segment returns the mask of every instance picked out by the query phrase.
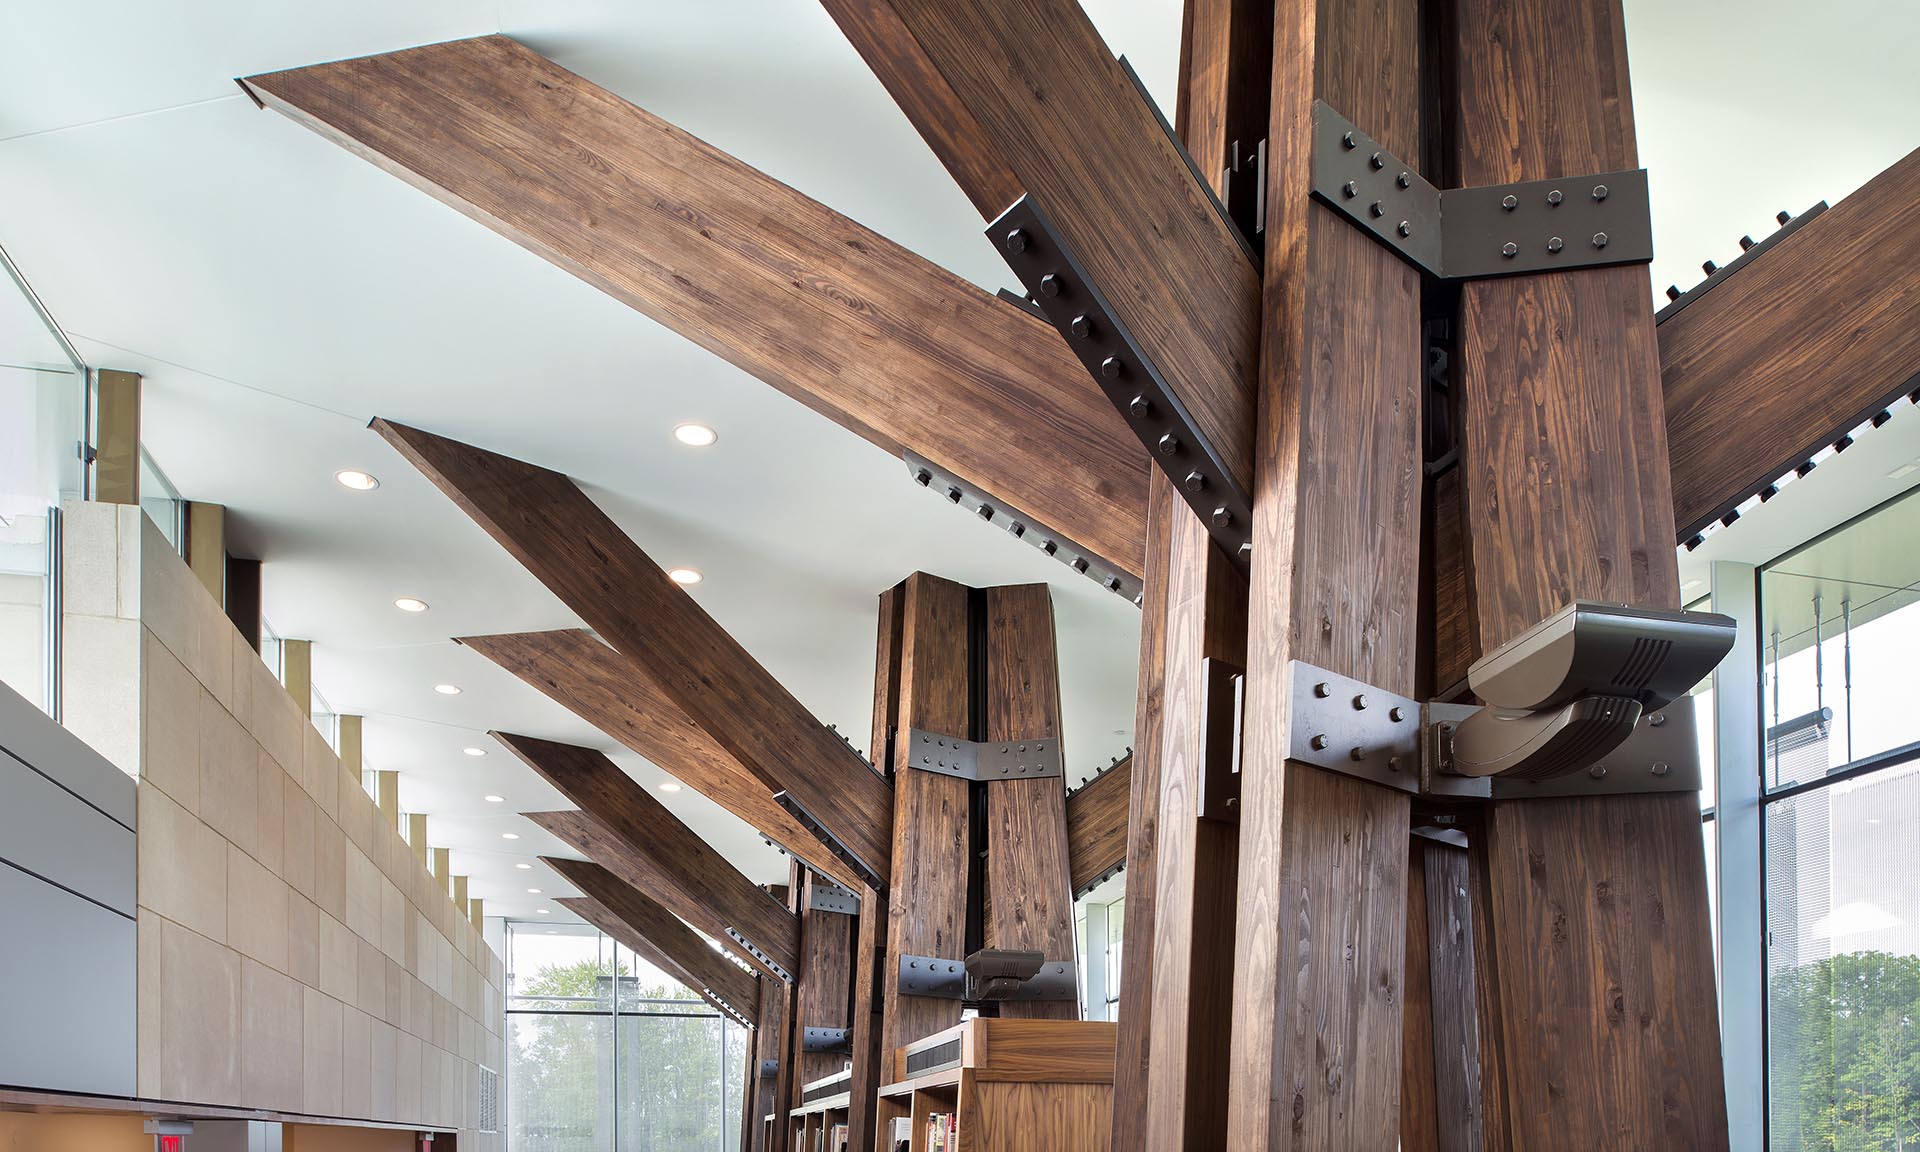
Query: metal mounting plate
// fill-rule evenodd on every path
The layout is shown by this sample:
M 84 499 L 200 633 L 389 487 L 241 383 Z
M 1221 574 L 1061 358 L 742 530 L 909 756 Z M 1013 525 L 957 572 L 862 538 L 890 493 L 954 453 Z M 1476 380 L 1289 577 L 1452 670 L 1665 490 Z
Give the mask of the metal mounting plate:
M 802 1050 L 806 1052 L 828 1053 L 849 1052 L 851 1048 L 851 1029 L 805 1026 L 802 1030 Z
M 846 915 L 858 915 L 860 908 L 860 899 L 858 895 L 816 876 L 809 889 L 808 910 Z
M 1295 659 L 1288 664 L 1289 688 L 1289 758 L 1408 792 L 1419 792 L 1421 709 L 1415 701 Z
M 782 790 L 774 795 L 775 802 L 789 812 L 831 852 L 851 869 L 870 887 L 877 891 L 884 890 L 885 885 L 876 871 L 834 835 L 795 798 L 788 791 Z
M 1007 508 L 978 492 L 953 473 L 908 450 L 901 453 L 916 484 L 942 495 L 950 503 L 972 512 L 983 521 L 1001 526 L 1012 536 L 1029 544 L 1103 586 L 1137 604 L 1141 603 L 1142 585 L 1140 580 L 1096 555 L 1062 534 L 1016 510 Z
M 977 781 L 1065 777 L 1060 742 L 1055 738 L 980 742 L 909 728 L 907 766 L 919 770 Z
M 1204 657 L 1202 673 L 1205 688 L 1202 704 L 1203 761 L 1198 778 L 1197 810 L 1201 818 L 1226 823 L 1238 823 L 1241 788 L 1241 756 L 1245 677 L 1243 669 L 1224 660 Z
M 960 960 L 902 954 L 898 963 L 898 991 L 903 994 L 958 1000 L 967 1000 L 966 964 Z M 1036 974 L 1022 983 L 1016 994 L 997 1000 L 1032 1001 L 1074 1000 L 1078 997 L 1077 974 L 1073 961 L 1044 961 Z
M 753 1027 L 752 1023 L 742 1011 L 712 989 L 703 987 L 700 992 L 712 1002 L 719 1006 L 738 1023 L 746 1027 Z
M 793 977 L 784 967 L 774 961 L 735 928 L 730 926 L 726 930 L 726 935 L 737 945 L 784 980 L 791 982 Z
M 1440 279 L 1463 280 L 1648 262 L 1653 255 L 1647 176 L 1644 169 L 1504 184 L 1440 190 L 1332 107 L 1316 100 L 1313 113 L 1312 194 L 1417 267 Z
M 1509 779 L 1498 776 L 1476 778 L 1449 774 L 1447 767 L 1451 725 L 1478 710 L 1474 705 L 1428 704 L 1429 720 L 1422 773 L 1428 795 L 1466 799 L 1520 800 L 1545 798 L 1699 791 L 1703 769 L 1699 758 L 1698 725 L 1693 696 L 1683 695 L 1670 702 L 1664 709 L 1642 716 L 1627 740 L 1586 771 L 1542 781 Z
M 1030 195 L 1021 197 L 985 230 L 1049 322 L 1053 324 L 1128 424 L 1228 556 L 1244 567 L 1251 554 L 1251 496 L 1237 481 L 1176 394 L 1168 386 Z

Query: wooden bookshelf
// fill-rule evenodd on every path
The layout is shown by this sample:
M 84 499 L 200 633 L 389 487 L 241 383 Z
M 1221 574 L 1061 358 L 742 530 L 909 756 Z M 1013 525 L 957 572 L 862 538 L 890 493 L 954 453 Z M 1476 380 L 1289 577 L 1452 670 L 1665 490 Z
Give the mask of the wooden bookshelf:
M 910 1119 L 910 1152 L 928 1152 L 928 1120 L 939 1113 L 957 1116 L 956 1139 L 946 1152 L 1104 1152 L 1109 1146 L 1116 1025 L 1102 1022 L 981 1018 L 967 1021 L 897 1050 L 893 1062 L 894 1081 L 880 1089 L 877 1152 L 894 1152 L 891 1135 L 896 1118 Z
M 849 1118 L 850 1097 L 849 1092 L 850 1072 L 844 1070 L 802 1086 L 803 1103 L 789 1112 L 789 1152 L 849 1152 L 845 1139 Z

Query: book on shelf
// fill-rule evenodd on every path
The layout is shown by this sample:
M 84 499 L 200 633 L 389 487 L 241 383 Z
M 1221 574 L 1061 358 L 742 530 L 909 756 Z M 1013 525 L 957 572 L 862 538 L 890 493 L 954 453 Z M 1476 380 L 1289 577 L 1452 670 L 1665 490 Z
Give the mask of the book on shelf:
M 911 1152 L 912 1122 L 911 1117 L 896 1117 L 891 1120 L 888 1133 L 889 1145 L 893 1152 Z
M 930 1113 L 927 1122 L 927 1133 L 926 1152 L 957 1152 L 958 1147 L 957 1132 L 957 1113 Z

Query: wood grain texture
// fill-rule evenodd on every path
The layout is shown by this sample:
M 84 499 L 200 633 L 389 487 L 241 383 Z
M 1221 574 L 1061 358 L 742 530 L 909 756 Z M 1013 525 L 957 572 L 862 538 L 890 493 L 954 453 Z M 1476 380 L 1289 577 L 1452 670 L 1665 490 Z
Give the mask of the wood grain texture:
M 1487 919 L 1497 966 L 1508 1134 L 1488 1133 L 1493 1146 L 1514 1149 L 1549 1147 L 1573 1132 L 1592 1147 L 1727 1148 L 1727 1133 L 1711 940 L 1706 926 L 1706 883 L 1697 804 L 1693 795 L 1676 795 L 1540 801 L 1502 805 L 1486 827 Z
M 1022 194 L 1020 180 L 1008 169 L 978 123 L 958 99 L 886 0 L 821 0 L 826 10 L 984 219 L 994 218 Z
M 1915 150 L 1657 327 L 1678 538 L 1684 540 L 1920 383 L 1920 285 L 1912 271 L 1920 262 L 1920 150 Z
M 799 961 L 795 970 L 794 997 L 797 1026 L 792 1057 L 799 1081 L 803 1085 L 840 1071 L 848 1059 L 842 1054 L 802 1052 L 800 1027 L 850 1028 L 851 989 L 854 963 L 854 917 L 842 914 L 808 910 L 804 898 L 797 915 L 799 926 Z M 821 881 L 809 871 L 802 882 L 809 894 Z
M 1073 792 L 1066 799 L 1065 809 L 1072 890 L 1078 892 L 1107 872 L 1124 864 L 1128 834 L 1128 813 L 1134 757 L 1129 754 Z
M 962 779 L 908 768 L 907 728 L 959 735 L 968 731 L 970 699 L 969 664 L 968 589 L 925 573 L 914 573 L 902 584 L 896 715 L 894 843 L 888 905 L 887 966 L 881 973 L 883 1005 L 882 1048 L 883 1054 L 960 1021 L 961 1005 L 958 1001 L 899 994 L 896 958 L 903 955 L 961 957 L 965 945 L 968 867 L 971 837 L 968 783 Z
M 1422 861 L 1417 891 L 1410 868 L 1409 898 L 1423 901 L 1425 934 L 1417 937 L 1409 928 L 1408 954 L 1426 953 L 1431 994 L 1429 1032 L 1434 1069 L 1436 1147 L 1442 1152 L 1480 1152 L 1484 1145 L 1479 1027 L 1476 1005 L 1471 885 L 1467 849 L 1429 840 L 1416 841 L 1415 855 Z
M 611 839 L 595 834 L 591 845 L 570 841 L 575 848 L 629 879 L 639 890 L 660 893 L 659 899 L 692 923 L 718 923 L 720 940 L 732 928 L 790 975 L 799 971 L 798 925 L 794 919 L 626 772 L 597 750 L 496 731 L 489 734 L 606 831 Z M 705 918 L 681 910 L 681 903 L 704 910 Z
M 681 958 L 666 951 L 594 898 L 584 897 L 558 897 L 555 902 L 577 915 L 724 1012 L 737 1012 L 751 1023 L 756 1019 L 758 1008 L 757 977 L 715 953 L 717 963 L 745 978 L 737 984 L 714 967 L 710 976 L 683 963 Z M 681 943 L 681 947 L 696 947 L 709 952 L 713 950 L 682 924 L 690 943 Z M 717 990 L 712 982 L 716 979 L 733 988 L 730 992 Z M 671 914 L 655 905 L 661 915 L 678 924 Z M 734 1000 L 735 994 L 745 999 Z
M 1227 1148 L 1240 1149 L 1391 1148 L 1399 1136 L 1407 796 L 1289 762 L 1287 663 L 1296 658 L 1410 696 L 1414 690 L 1419 566 L 1421 329 L 1418 274 L 1329 210 L 1304 196 L 1272 195 L 1267 202 L 1263 362 L 1254 514 L 1240 838 L 1238 942 Z M 1418 155 L 1417 20 L 1412 0 L 1356 5 L 1290 0 L 1275 9 L 1268 188 L 1302 188 L 1309 184 L 1311 101 L 1324 98 L 1401 155 Z
M 1213 542 L 1206 526 L 1183 505 L 1174 509 L 1167 583 L 1158 855 L 1154 883 L 1152 1045 L 1148 1079 L 1147 1147 L 1216 1148 L 1224 1143 L 1226 1132 L 1238 879 L 1239 826 L 1201 817 L 1198 798 L 1208 759 L 1205 660 L 1216 659 L 1243 668 L 1246 658 L 1248 588 L 1246 580 Z
M 1599 1146 L 1727 1148 L 1727 1131 L 1697 806 L 1689 796 L 1495 804 L 1484 815 L 1486 949 L 1500 1040 L 1482 1046 L 1482 1076 L 1504 1082 L 1483 1120 L 1494 1147 L 1540 1148 L 1575 1133 Z M 1678 602 L 1671 480 L 1655 330 L 1644 268 L 1612 268 L 1471 284 L 1463 289 L 1459 329 L 1468 571 L 1480 651 L 1490 651 L 1574 598 L 1673 608 Z M 1636 160 L 1621 7 L 1617 0 L 1463 0 L 1456 6 L 1459 82 L 1453 127 L 1463 183 L 1483 183 L 1632 167 Z
M 1170 480 L 1156 469 L 1150 486 L 1146 570 L 1144 581 L 1134 736 L 1136 744 L 1129 781 L 1122 983 L 1120 987 L 1111 1152 L 1145 1152 L 1147 1088 L 1152 1045 L 1153 958 L 1156 923 L 1153 885 L 1140 879 L 1157 875 L 1166 626 L 1165 604 L 1171 559 L 1172 515 L 1185 509 Z
M 1026 193 L 1041 204 L 1106 298 L 1241 484 L 1252 485 L 1253 384 L 1258 366 L 1260 277 L 1083 11 L 1073 0 L 992 0 L 964 5 L 938 0 L 889 0 L 902 25 Z M 918 98 L 910 91 L 895 98 L 904 104 Z
M 249 78 L 243 83 L 257 98 L 636 309 L 896 455 L 912 449 L 1130 572 L 1139 566 L 1147 454 L 1048 325 L 507 39 L 490 36 Z
M 1112 1086 L 1104 1084 L 1060 1083 L 977 1082 L 972 1095 L 975 1121 L 971 1135 L 962 1134 L 961 1146 L 981 1152 L 1102 1152 L 1109 1147 Z
M 1052 961 L 1075 958 L 1074 910 L 1064 780 L 1056 779 L 986 781 L 987 829 L 985 947 L 1036 950 Z M 998 741 L 1061 737 L 1059 674 L 1052 599 L 1046 583 L 988 588 L 984 594 L 986 649 L 983 711 L 984 739 Z M 1078 1003 L 1071 1001 L 1009 1001 L 1000 1005 L 1000 1016 L 1011 1019 L 1079 1019 Z
M 671 963 L 667 969 L 694 989 L 709 988 L 732 1004 L 746 1006 L 741 1011 L 753 1016 L 758 1002 L 754 975 L 723 956 L 665 907 L 606 868 L 587 861 L 542 857 L 542 861 L 633 935 Z M 611 935 L 619 935 L 601 925 Z
M 640 841 L 584 811 L 565 810 L 521 813 L 530 821 L 663 906 L 740 957 L 741 961 L 773 979 L 786 981 L 793 970 L 796 935 L 791 914 L 774 904 L 772 912 L 787 917 L 787 939 L 781 953 L 786 961 L 774 960 L 779 969 L 747 952 L 726 935 L 732 917 L 711 904 L 710 862 L 702 860 L 689 860 L 646 841 Z M 756 897 L 764 901 L 767 897 L 756 891 Z
M 773 799 L 773 793 L 657 687 L 645 672 L 586 630 L 572 629 L 529 633 L 466 637 L 457 640 L 566 708 L 598 730 L 709 798 L 791 853 L 845 886 L 858 887 L 858 877 Z
M 1437 1152 L 1439 1146 L 1436 1089 L 1436 1062 L 1441 1055 L 1435 1051 L 1433 1017 L 1435 991 L 1432 985 L 1429 962 L 1426 875 L 1426 855 L 1418 838 L 1411 843 L 1407 862 L 1406 937 L 1404 976 L 1399 1152 Z
M 789 1039 L 789 988 L 783 981 L 760 978 L 761 1000 L 754 1045 L 757 1067 L 774 1061 L 775 1069 L 773 1075 L 765 1075 L 756 1068 L 753 1095 L 758 1103 L 753 1117 L 754 1148 L 772 1152 L 788 1152 L 789 1127 L 784 1121 L 795 1093 L 790 1061 L 784 1049 Z
M 570 480 L 558 473 L 378 418 L 374 428 L 597 633 L 647 674 L 659 689 L 771 791 L 788 791 L 852 852 L 885 878 L 892 814 L 892 789 L 828 728 L 814 717 Z
M 849 1152 L 894 1152 L 883 1144 L 887 1134 L 877 1111 L 877 1093 L 886 1073 L 891 1054 L 881 1051 L 883 997 L 878 993 L 885 966 L 888 917 L 886 895 L 868 888 L 861 893 L 861 913 L 857 921 L 851 1008 L 852 1048 L 849 1089 Z

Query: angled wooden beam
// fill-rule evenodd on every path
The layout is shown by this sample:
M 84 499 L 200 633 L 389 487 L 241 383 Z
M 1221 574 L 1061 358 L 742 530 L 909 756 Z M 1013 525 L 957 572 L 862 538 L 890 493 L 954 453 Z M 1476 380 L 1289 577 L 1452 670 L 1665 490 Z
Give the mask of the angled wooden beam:
M 657 885 L 677 881 L 673 896 L 708 909 L 724 924 L 723 931 L 788 975 L 797 970 L 797 926 L 791 917 L 637 782 L 598 750 L 495 731 L 489 734 L 619 840 L 605 849 L 645 870 Z M 585 845 L 574 845 L 594 857 Z
M 1043 208 L 1090 276 L 1245 492 L 1253 490 L 1253 390 L 1258 368 L 1260 277 L 1230 225 L 1219 215 L 1157 118 L 1075 0 L 989 0 L 961 5 L 945 0 L 887 0 L 899 29 L 877 53 L 869 37 L 852 37 L 868 58 L 885 57 L 876 72 L 915 122 L 931 118 L 915 111 L 936 101 L 957 106 L 1019 186 Z M 982 209 L 991 218 L 1008 205 Z M 944 142 L 934 147 L 947 160 Z
M 790 694 L 565 475 L 377 418 L 373 427 L 694 721 L 771 791 L 787 793 L 882 883 L 887 876 L 893 788 Z
M 586 630 L 566 630 L 460 638 L 456 641 L 476 651 L 601 731 L 731 812 L 789 852 L 844 886 L 858 887 L 861 878 L 779 805 L 769 790 L 645 676 L 638 675 L 626 659 Z
M 796 963 L 796 928 L 790 914 L 755 890 L 756 899 L 771 906 L 769 911 L 739 899 L 730 878 L 746 879 L 710 850 L 686 852 L 682 841 L 693 834 L 679 825 L 685 836 L 670 833 L 671 846 L 656 843 L 649 825 L 643 841 L 583 811 L 562 811 L 523 813 L 531 821 L 728 948 L 763 973 L 782 980 L 790 979 Z M 739 929 L 739 920 L 774 921 L 776 926 L 759 928 L 766 946 Z
M 659 903 L 603 867 L 591 862 L 555 857 L 541 857 L 542 861 L 633 934 L 645 940 L 652 950 L 668 962 L 668 970 L 685 979 L 690 988 L 706 987 L 738 1009 L 744 1002 L 743 1015 L 753 1017 L 755 975 L 733 962 Z
M 1127 572 L 1138 573 L 1147 455 L 1059 339 L 1044 323 L 503 37 L 491 36 L 248 78 L 241 83 L 256 99 L 352 150 L 895 454 L 910 449 Z
M 1128 810 L 1135 757 L 1130 753 L 1068 796 L 1066 806 L 1071 883 L 1077 897 L 1125 865 L 1128 831 Z
M 678 927 L 678 934 L 656 922 L 653 933 L 670 941 L 662 946 L 631 921 L 592 897 L 559 897 L 555 901 L 699 995 L 721 1011 L 752 1026 L 758 1014 L 758 977 L 727 960 L 658 905 L 609 875 L 610 882 L 627 889 L 634 901 L 645 901 L 658 916 Z M 698 952 L 713 953 L 713 964 L 703 964 Z M 729 972 L 739 976 L 737 982 Z
M 1914 289 L 1913 269 L 1920 264 L 1920 150 L 1914 151 L 1657 325 L 1677 535 L 1683 541 L 1920 384 L 1920 292 Z

